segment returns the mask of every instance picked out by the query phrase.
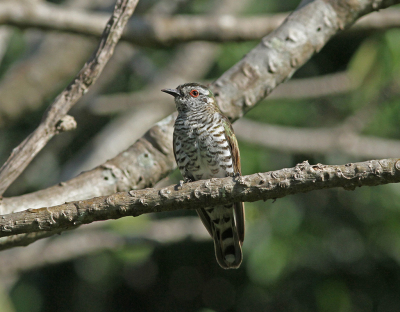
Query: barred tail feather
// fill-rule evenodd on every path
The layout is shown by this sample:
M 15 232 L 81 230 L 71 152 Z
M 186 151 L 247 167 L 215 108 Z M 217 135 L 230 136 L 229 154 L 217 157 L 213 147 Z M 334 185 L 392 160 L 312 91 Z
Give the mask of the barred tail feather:
M 229 205 L 198 209 L 197 211 L 203 223 L 210 234 L 214 241 L 215 254 L 218 264 L 225 269 L 238 269 L 242 261 L 242 247 L 244 236 L 244 218 L 243 203 L 236 203 Z
M 219 215 L 219 218 L 211 218 L 212 222 L 212 235 L 214 242 L 215 253 L 218 264 L 225 269 L 232 269 L 239 268 L 242 261 L 242 244 L 236 222 L 235 223 L 233 204 L 214 208 L 215 215 Z M 216 210 L 219 210 L 219 214 Z
M 242 250 L 236 226 L 235 227 L 233 215 L 229 222 L 224 224 L 217 227 L 213 226 L 213 236 L 215 252 L 216 258 L 218 263 L 222 268 L 227 269 L 238 269 L 242 261 Z

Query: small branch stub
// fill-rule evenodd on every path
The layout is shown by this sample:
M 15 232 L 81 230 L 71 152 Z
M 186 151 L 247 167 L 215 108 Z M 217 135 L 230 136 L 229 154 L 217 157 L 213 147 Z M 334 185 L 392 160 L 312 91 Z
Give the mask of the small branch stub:
M 76 121 L 75 120 L 72 116 L 68 115 L 62 117 L 56 125 L 56 129 L 59 133 L 69 131 L 76 129 L 77 125 Z

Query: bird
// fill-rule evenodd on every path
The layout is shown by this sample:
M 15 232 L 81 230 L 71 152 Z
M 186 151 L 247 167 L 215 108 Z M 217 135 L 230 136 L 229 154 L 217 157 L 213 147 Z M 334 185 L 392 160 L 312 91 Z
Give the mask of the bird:
M 197 83 L 185 83 L 174 89 L 162 89 L 162 91 L 174 97 L 178 115 L 174 125 L 173 142 L 173 149 L 176 162 L 185 182 L 189 182 L 214 178 L 232 177 L 241 175 L 241 168 L 239 146 L 230 121 L 221 111 L 217 105 L 215 98 L 211 90 L 205 86 Z M 244 205 L 241 201 L 231 204 L 197 209 L 197 213 L 205 227 L 213 239 L 216 259 L 219 265 L 224 269 L 238 269 L 243 259 L 242 248 L 245 232 L 245 218 Z

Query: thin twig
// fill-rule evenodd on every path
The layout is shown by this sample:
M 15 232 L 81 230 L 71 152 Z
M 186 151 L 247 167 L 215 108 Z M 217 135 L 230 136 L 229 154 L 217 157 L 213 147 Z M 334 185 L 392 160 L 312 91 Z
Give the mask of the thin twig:
M 72 129 L 63 120 L 70 109 L 87 91 L 90 86 L 94 83 L 102 71 L 105 65 L 112 55 L 115 47 L 129 18 L 133 12 L 138 0 L 118 0 L 113 13 L 106 26 L 100 43 L 96 51 L 71 83 L 67 86 L 50 106 L 45 113 L 41 123 L 36 130 L 32 133 L 17 147 L 13 151 L 11 155 L 4 165 L 0 168 L 0 196 L 26 167 L 35 156 L 47 143 L 57 133 Z

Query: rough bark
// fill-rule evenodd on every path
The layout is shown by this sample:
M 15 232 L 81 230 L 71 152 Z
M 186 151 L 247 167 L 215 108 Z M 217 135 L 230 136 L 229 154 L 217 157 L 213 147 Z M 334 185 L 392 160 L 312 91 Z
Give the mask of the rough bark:
M 295 71 L 313 56 L 317 52 L 336 34 L 354 24 L 357 19 L 366 14 L 376 10 L 381 9 L 399 2 L 390 0 L 380 2 L 372 1 L 330 0 L 326 1 L 316 0 L 302 2 L 298 9 L 291 14 L 280 27 L 262 39 L 262 41 L 241 60 L 226 72 L 212 84 L 212 88 L 221 109 L 231 120 L 235 120 L 243 115 L 257 103 L 272 92 L 278 85 L 291 77 Z
M 111 219 L 116 219 L 127 216 L 137 216 L 147 213 L 185 209 L 194 209 L 243 201 L 248 202 L 280 198 L 289 195 L 327 188 L 341 187 L 347 190 L 353 190 L 357 187 L 366 186 L 374 186 L 383 184 L 400 182 L 400 159 L 394 158 L 331 166 L 319 164 L 311 165 L 306 161 L 293 167 L 265 173 L 257 173 L 252 175 L 199 181 L 171 186 L 160 189 L 147 189 L 116 193 L 112 195 L 67 203 L 55 206 L 28 210 L 2 216 L 0 220 L 0 238 L 17 234 L 48 231 L 57 231 L 96 221 Z
M 55 205 L 61 202 L 88 198 L 115 193 L 115 192 L 126 191 L 148 187 L 153 185 L 166 176 L 176 166 L 171 146 L 171 142 L 175 115 L 172 115 L 161 121 L 151 128 L 147 133 L 128 149 L 105 163 L 92 170 L 85 172 L 70 180 L 40 191 L 20 196 L 0 199 L 0 210 L 1 214 L 9 213 L 13 211 L 17 211 L 23 207 L 23 209 Z

